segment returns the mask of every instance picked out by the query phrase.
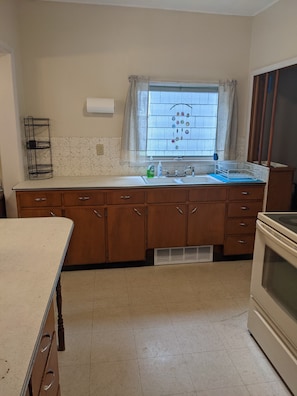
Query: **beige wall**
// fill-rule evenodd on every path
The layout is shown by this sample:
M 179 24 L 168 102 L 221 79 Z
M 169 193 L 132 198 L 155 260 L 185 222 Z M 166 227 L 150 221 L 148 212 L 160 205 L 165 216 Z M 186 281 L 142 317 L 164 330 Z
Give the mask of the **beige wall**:
M 22 0 L 19 8 L 22 51 L 24 66 L 24 79 L 26 103 L 25 113 L 36 116 L 49 116 L 53 122 L 52 132 L 53 136 L 84 136 L 120 137 L 125 97 L 128 87 L 128 75 L 133 74 L 142 74 L 161 79 L 207 81 L 229 78 L 237 79 L 240 105 L 240 130 L 242 131 L 245 120 L 251 28 L 251 18 L 235 17 L 130 8 L 40 2 L 31 0 Z M 115 116 L 87 116 L 82 112 L 86 97 L 115 97 Z
M 281 0 L 264 12 L 253 18 L 252 31 L 252 40 L 250 58 L 250 69 L 253 70 L 266 67 L 275 64 L 297 57 L 297 45 L 296 41 L 297 35 L 297 25 L 296 21 L 297 11 L 297 4 L 296 0 Z

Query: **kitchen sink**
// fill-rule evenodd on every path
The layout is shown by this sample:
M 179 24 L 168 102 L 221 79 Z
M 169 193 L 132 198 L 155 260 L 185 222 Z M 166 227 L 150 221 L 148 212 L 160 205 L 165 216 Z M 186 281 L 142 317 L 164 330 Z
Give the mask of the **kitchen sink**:
M 175 185 L 180 184 L 178 185 L 185 184 L 219 184 L 223 183 L 223 182 L 216 179 L 209 175 L 206 174 L 204 175 L 187 176 L 181 177 L 167 177 L 165 176 L 149 178 L 146 176 L 142 176 L 143 179 L 146 184 L 153 185 Z
M 181 179 L 183 184 L 217 184 L 224 183 L 220 181 L 209 175 L 205 174 L 206 175 L 199 175 L 191 176 L 187 176 Z

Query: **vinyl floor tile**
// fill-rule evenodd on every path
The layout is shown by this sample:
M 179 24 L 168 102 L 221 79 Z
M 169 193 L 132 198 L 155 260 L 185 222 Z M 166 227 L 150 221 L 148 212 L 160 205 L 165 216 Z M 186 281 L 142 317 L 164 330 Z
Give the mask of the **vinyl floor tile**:
M 251 261 L 233 261 L 230 262 L 181 264 L 145 267 L 63 272 L 61 277 L 66 350 L 58 353 L 62 396 L 286 396 L 291 395 L 262 352 L 247 331 L 247 318 Z

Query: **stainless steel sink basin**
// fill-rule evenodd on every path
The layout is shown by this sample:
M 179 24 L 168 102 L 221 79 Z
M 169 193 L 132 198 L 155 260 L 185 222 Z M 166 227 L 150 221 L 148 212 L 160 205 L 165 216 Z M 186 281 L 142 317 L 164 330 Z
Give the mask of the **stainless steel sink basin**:
M 206 174 L 204 175 L 187 176 L 183 177 L 167 177 L 165 176 L 149 178 L 146 176 L 142 176 L 143 179 L 146 184 L 153 185 L 175 185 L 188 184 L 186 185 L 192 184 L 196 185 L 197 184 L 219 184 L 224 183 L 216 179 L 209 175 Z

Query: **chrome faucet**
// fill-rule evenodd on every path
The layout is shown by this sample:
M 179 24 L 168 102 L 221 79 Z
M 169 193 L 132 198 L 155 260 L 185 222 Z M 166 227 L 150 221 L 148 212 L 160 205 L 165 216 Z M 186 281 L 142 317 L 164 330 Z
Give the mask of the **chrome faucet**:
M 195 171 L 194 166 L 189 165 L 189 166 L 186 167 L 184 171 L 184 174 L 187 175 L 187 172 L 190 171 L 191 176 L 195 176 Z

